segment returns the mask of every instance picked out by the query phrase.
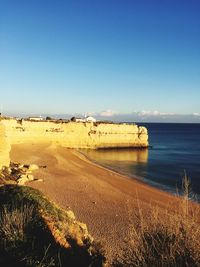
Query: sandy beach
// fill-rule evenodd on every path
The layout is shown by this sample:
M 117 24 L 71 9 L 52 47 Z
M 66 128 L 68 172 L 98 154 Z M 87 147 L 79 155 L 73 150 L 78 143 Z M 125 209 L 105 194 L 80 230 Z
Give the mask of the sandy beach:
M 129 236 L 130 226 L 134 216 L 134 212 L 139 203 L 142 207 L 147 208 L 149 204 L 160 207 L 171 207 L 177 203 L 177 198 L 169 194 L 119 174 L 100 166 L 90 161 L 76 150 L 68 149 L 47 143 L 45 144 L 21 144 L 12 146 L 11 155 L 11 161 L 27 164 L 34 163 L 45 167 L 35 171 L 34 176 L 43 179 L 43 182 L 31 182 L 26 184 L 42 191 L 46 195 L 53 201 L 64 208 L 70 207 L 76 215 L 77 219 L 87 224 L 89 231 L 95 239 L 99 241 L 104 245 L 107 256 L 111 259 L 122 251 Z

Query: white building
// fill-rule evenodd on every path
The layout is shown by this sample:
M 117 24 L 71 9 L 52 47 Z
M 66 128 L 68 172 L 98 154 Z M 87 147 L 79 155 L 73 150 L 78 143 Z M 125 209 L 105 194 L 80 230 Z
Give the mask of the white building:
M 92 123 L 96 122 L 96 119 L 90 116 L 86 116 L 85 118 L 79 118 L 73 117 L 72 116 L 71 121 L 76 122 L 94 122 Z
M 78 122 L 85 122 L 85 119 L 79 118 L 75 118 L 75 121 Z
M 96 122 L 96 119 L 94 118 L 95 117 L 89 116 L 85 118 L 85 121 L 88 122 Z
M 41 121 L 43 120 L 43 117 L 41 116 L 35 117 L 37 116 L 33 117 L 29 117 L 28 120 Z

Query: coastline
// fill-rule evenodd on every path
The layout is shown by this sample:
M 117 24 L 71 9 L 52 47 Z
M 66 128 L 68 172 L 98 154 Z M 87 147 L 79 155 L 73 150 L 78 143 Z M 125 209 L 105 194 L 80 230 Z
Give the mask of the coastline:
M 87 224 L 89 231 L 95 239 L 103 244 L 108 258 L 112 260 L 116 253 L 119 255 L 124 249 L 128 237 L 129 237 L 131 221 L 135 218 L 135 211 L 138 207 L 138 202 L 144 212 L 151 206 L 157 207 L 161 209 L 169 209 L 173 211 L 177 206 L 180 200 L 179 198 L 168 193 L 152 187 L 135 179 L 131 179 L 128 177 L 106 168 L 88 159 L 78 151 L 73 149 L 69 149 L 53 145 L 49 143 L 35 145 L 31 144 L 25 144 L 13 145 L 11 151 L 11 161 L 16 161 L 24 164 L 33 163 L 46 166 L 46 168 L 42 168 L 35 172 L 35 177 L 43 179 L 43 182 L 31 182 L 26 185 L 39 189 L 53 201 L 64 208 L 70 207 L 74 212 L 78 220 L 82 221 Z
M 161 183 L 157 182 L 136 174 L 124 171 L 123 169 L 119 169 L 106 163 L 97 160 L 92 158 L 89 154 L 88 156 L 86 150 L 82 149 L 77 151 L 84 156 L 86 159 L 93 163 L 106 169 L 114 172 L 125 177 L 127 179 L 135 180 L 143 184 L 154 188 L 160 191 L 165 192 L 174 196 L 182 196 L 183 194 L 183 188 L 174 185 L 174 186 Z M 191 183 L 191 196 L 190 201 L 200 204 L 200 194 L 196 193 L 193 192 L 193 187 Z M 184 181 L 183 180 L 184 176 L 180 178 L 180 182 Z M 132 151 L 137 151 L 137 149 L 133 149 Z M 103 149 L 106 150 L 108 149 Z M 124 149 L 119 149 L 122 150 Z
M 78 150 L 77 151 L 90 162 L 95 164 L 95 165 L 103 168 L 113 172 L 122 176 L 126 178 L 127 179 L 133 179 L 145 185 L 150 186 L 161 191 L 166 192 L 175 196 L 177 195 L 177 190 L 173 189 L 172 187 L 149 180 L 144 177 L 134 174 L 129 174 L 125 172 L 118 170 L 106 164 L 101 163 L 93 159 L 92 159 L 83 152 L 84 151 Z M 78 153 L 77 156 L 79 156 Z

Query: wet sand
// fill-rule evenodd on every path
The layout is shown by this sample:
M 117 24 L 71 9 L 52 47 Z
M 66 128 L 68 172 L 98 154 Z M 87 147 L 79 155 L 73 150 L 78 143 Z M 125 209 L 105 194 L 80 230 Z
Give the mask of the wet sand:
M 41 168 L 33 173 L 36 178 L 42 178 L 44 182 L 31 182 L 26 184 L 40 190 L 52 200 L 64 208 L 70 207 L 76 215 L 77 219 L 87 224 L 89 231 L 95 239 L 99 241 L 104 245 L 108 258 L 112 260 L 116 254 L 120 254 L 126 246 L 126 242 L 129 235 L 131 221 L 134 216 L 134 212 L 138 207 L 138 203 L 145 208 L 150 204 L 162 208 L 176 205 L 177 198 L 169 194 L 137 181 L 138 180 L 131 179 L 100 166 L 90 161 L 76 150 L 60 147 L 47 143 L 45 144 L 21 144 L 12 146 L 11 155 L 11 161 L 27 164 L 35 163 L 41 166 L 46 166 L 46 168 Z

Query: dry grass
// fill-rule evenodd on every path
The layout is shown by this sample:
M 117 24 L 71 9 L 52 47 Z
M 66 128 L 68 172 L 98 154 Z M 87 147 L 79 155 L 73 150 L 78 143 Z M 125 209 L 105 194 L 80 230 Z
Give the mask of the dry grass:
M 5 246 L 10 246 L 11 242 L 16 247 L 18 242 L 24 242 L 26 237 L 25 233 L 27 227 L 33 219 L 33 215 L 34 207 L 31 205 L 21 205 L 21 207 L 16 207 L 11 210 L 5 205 L 3 205 L 0 215 L 0 235 L 4 240 Z
M 134 218 L 132 218 L 130 226 L 129 240 L 127 242 L 127 248 L 122 257 L 116 260 L 113 266 L 158 267 L 195 267 L 200 266 L 200 210 L 199 206 L 194 204 L 189 200 L 190 196 L 190 184 L 186 174 L 183 180 L 183 186 L 184 192 L 175 208 L 165 210 L 155 207 L 155 205 L 151 205 L 145 210 L 144 206 L 138 200 L 137 208 L 134 212 Z
M 0 188 L 0 266 L 18 267 L 49 267 L 53 266 L 60 267 L 68 266 L 75 267 L 83 266 L 87 267 L 90 266 L 99 267 L 103 266 L 105 259 L 100 249 L 89 234 L 85 225 L 75 220 L 73 213 L 70 210 L 66 211 L 60 208 L 46 198 L 37 190 L 27 187 L 14 186 L 10 185 L 6 185 Z

